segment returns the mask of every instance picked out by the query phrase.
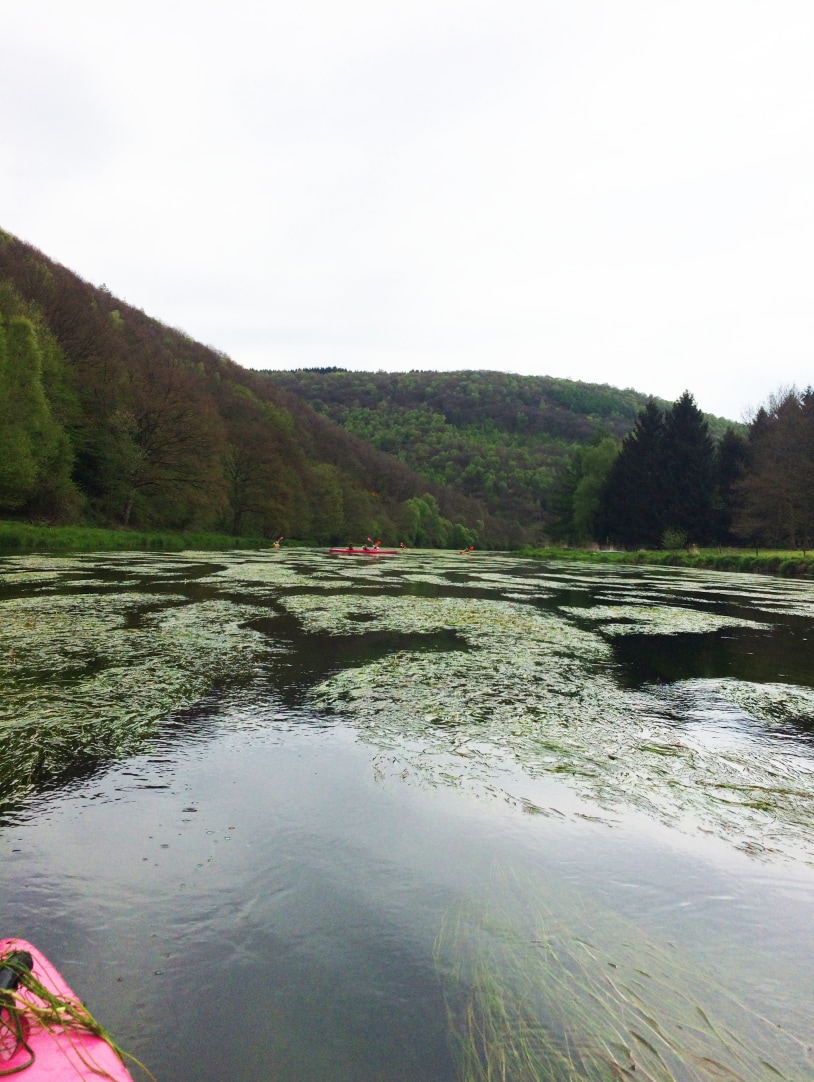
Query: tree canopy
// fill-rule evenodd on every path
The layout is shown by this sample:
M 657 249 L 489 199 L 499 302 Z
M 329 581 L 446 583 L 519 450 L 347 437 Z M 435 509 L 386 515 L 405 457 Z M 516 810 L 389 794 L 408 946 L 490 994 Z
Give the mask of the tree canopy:
M 514 525 L 487 511 L 479 501 L 418 472 L 316 412 L 302 398 L 112 296 L 106 288 L 95 287 L 26 244 L 0 232 L 0 513 L 45 521 L 81 520 L 98 524 L 171 529 L 215 529 L 236 534 L 291 537 L 321 543 L 361 539 L 373 532 L 394 542 L 410 536 L 414 500 L 431 499 L 450 529 L 436 535 L 453 545 L 454 526 L 487 544 L 502 545 L 512 541 Z

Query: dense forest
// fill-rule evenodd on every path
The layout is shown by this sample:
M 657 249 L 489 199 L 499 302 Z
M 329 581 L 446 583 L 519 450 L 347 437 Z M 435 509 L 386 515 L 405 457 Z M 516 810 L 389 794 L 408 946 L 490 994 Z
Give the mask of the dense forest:
M 170 530 L 215 530 L 236 536 L 292 538 L 320 544 L 377 538 L 410 545 L 508 547 L 551 540 L 630 547 L 744 543 L 808 548 L 814 536 L 814 391 L 787 390 L 774 396 L 746 428 L 702 414 L 688 391 L 672 405 L 629 391 L 559 379 L 490 372 L 351 373 L 337 368 L 255 373 L 89 283 L 12 236 L 0 232 L 0 516 L 47 523 L 66 522 Z
M 745 433 L 730 427 L 716 441 L 689 391 L 665 411 L 652 399 L 640 410 L 634 427 L 618 447 L 612 437 L 600 437 L 577 451 L 561 474 L 551 504 L 557 515 L 549 530 L 553 536 L 574 543 L 593 541 L 622 547 L 677 548 L 689 545 L 752 545 L 808 550 L 814 537 L 814 391 L 791 389 L 777 393 L 757 412 Z
M 332 423 L 292 393 L 113 297 L 104 287 L 95 287 L 12 236 L 0 232 L 0 515 L 41 522 L 70 522 L 172 529 L 214 529 L 238 535 L 297 538 L 320 543 L 375 536 L 411 543 L 465 545 L 477 540 L 496 545 L 511 543 L 513 526 L 488 512 L 480 503 L 435 483 Z
M 484 505 L 489 512 L 516 523 L 516 535 L 537 540 L 555 530 L 562 513 L 562 477 L 568 473 L 576 455 L 609 453 L 615 457 L 621 439 L 632 429 L 648 398 L 635 391 L 548 377 L 524 376 L 490 371 L 383 373 L 362 373 L 336 369 L 309 369 L 266 373 L 270 379 L 305 398 L 317 411 L 438 483 L 453 487 Z M 705 417 L 711 433 L 722 435 L 728 423 L 719 418 Z M 657 408 L 667 409 L 667 402 L 653 402 Z M 601 451 L 592 450 L 598 440 Z

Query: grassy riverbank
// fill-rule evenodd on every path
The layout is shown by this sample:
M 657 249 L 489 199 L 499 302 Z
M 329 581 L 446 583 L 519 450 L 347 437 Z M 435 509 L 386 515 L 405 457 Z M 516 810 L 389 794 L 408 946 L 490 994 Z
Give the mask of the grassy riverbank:
M 701 549 L 691 551 L 640 550 L 632 551 L 593 551 L 581 549 L 557 548 L 525 548 L 521 554 L 536 559 L 570 559 L 583 562 L 674 566 L 736 572 L 770 574 L 799 578 L 814 578 L 814 555 L 800 551 L 776 550 L 759 551 L 740 549 Z
M 0 555 L 32 551 L 51 552 L 129 550 L 222 550 L 240 548 L 254 549 L 273 546 L 273 541 L 267 539 L 204 533 L 162 532 L 105 529 L 79 526 L 50 527 L 0 520 Z

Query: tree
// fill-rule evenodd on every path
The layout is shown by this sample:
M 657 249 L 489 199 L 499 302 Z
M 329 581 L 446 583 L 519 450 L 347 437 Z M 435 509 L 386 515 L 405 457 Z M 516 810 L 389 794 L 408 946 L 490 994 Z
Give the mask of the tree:
M 732 428 L 728 428 L 717 445 L 715 463 L 717 498 L 715 535 L 718 544 L 730 545 L 735 543 L 734 521 L 738 509 L 739 491 L 738 487 L 747 467 L 748 455 L 748 448 L 746 439 Z
M 7 319 L 5 329 L 0 319 L 0 507 L 9 510 L 19 509 L 36 502 L 41 514 L 58 514 L 60 499 L 71 491 L 70 476 L 72 457 L 70 442 L 62 427 L 53 417 L 43 384 L 42 352 L 34 324 L 22 315 Z
M 663 486 L 661 496 L 664 529 L 670 529 L 679 534 L 686 534 L 688 541 L 703 544 L 713 540 L 716 524 L 714 512 L 716 499 L 715 484 L 715 458 L 714 447 L 706 420 L 689 391 L 685 391 L 665 415 L 663 440 L 661 473 Z
M 793 388 L 779 391 L 756 414 L 750 427 L 747 449 L 747 471 L 737 486 L 741 505 L 735 517 L 735 529 L 738 535 L 757 544 L 774 544 L 807 550 L 814 539 L 814 391 L 809 388 L 803 394 Z
M 312 467 L 310 474 L 311 529 L 314 540 L 320 543 L 335 544 L 341 540 L 344 523 L 344 511 L 342 489 L 338 472 L 334 467 L 326 462 Z
M 292 453 L 290 434 L 292 417 L 271 404 L 262 402 L 247 387 L 233 386 L 221 390 L 220 413 L 226 424 L 226 443 L 221 459 L 228 503 L 222 522 L 223 527 L 233 533 L 247 532 L 291 535 L 293 523 L 290 507 L 293 490 L 303 485 L 295 470 L 299 457 Z
M 406 508 L 411 518 L 409 544 L 421 547 L 446 547 L 451 533 L 451 524 L 441 516 L 437 500 L 432 494 L 425 493 L 423 497 L 417 497 L 406 501 Z
M 567 466 L 563 471 L 549 507 L 559 519 L 551 528 L 551 535 L 575 543 L 596 537 L 596 521 L 600 506 L 600 495 L 611 468 L 619 452 L 619 445 L 614 437 L 599 430 L 590 446 L 578 448 Z
M 130 525 L 136 511 L 140 522 L 161 520 L 179 529 L 195 523 L 212 521 L 224 504 L 224 483 L 218 460 L 223 438 L 222 426 L 189 367 L 164 352 L 145 352 L 128 369 L 125 402 L 107 418 L 108 458 L 106 465 L 106 486 L 111 508 L 124 526 Z
M 624 440 L 619 454 L 612 464 L 600 493 L 596 521 L 596 528 L 600 538 L 631 545 L 640 544 L 658 547 L 665 527 L 663 498 L 664 484 L 664 448 L 665 426 L 663 415 L 655 401 L 651 398 L 638 415 L 634 429 Z

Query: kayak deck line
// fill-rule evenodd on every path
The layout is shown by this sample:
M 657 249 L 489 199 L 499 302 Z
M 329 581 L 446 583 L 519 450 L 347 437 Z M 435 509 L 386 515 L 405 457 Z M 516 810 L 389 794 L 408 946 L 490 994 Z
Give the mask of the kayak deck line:
M 0 939 L 0 1078 L 7 1076 L 33 1082 L 89 1082 L 103 1077 L 111 1082 L 134 1082 L 114 1047 L 101 1035 L 101 1029 L 55 967 L 36 947 L 24 940 L 14 937 Z

